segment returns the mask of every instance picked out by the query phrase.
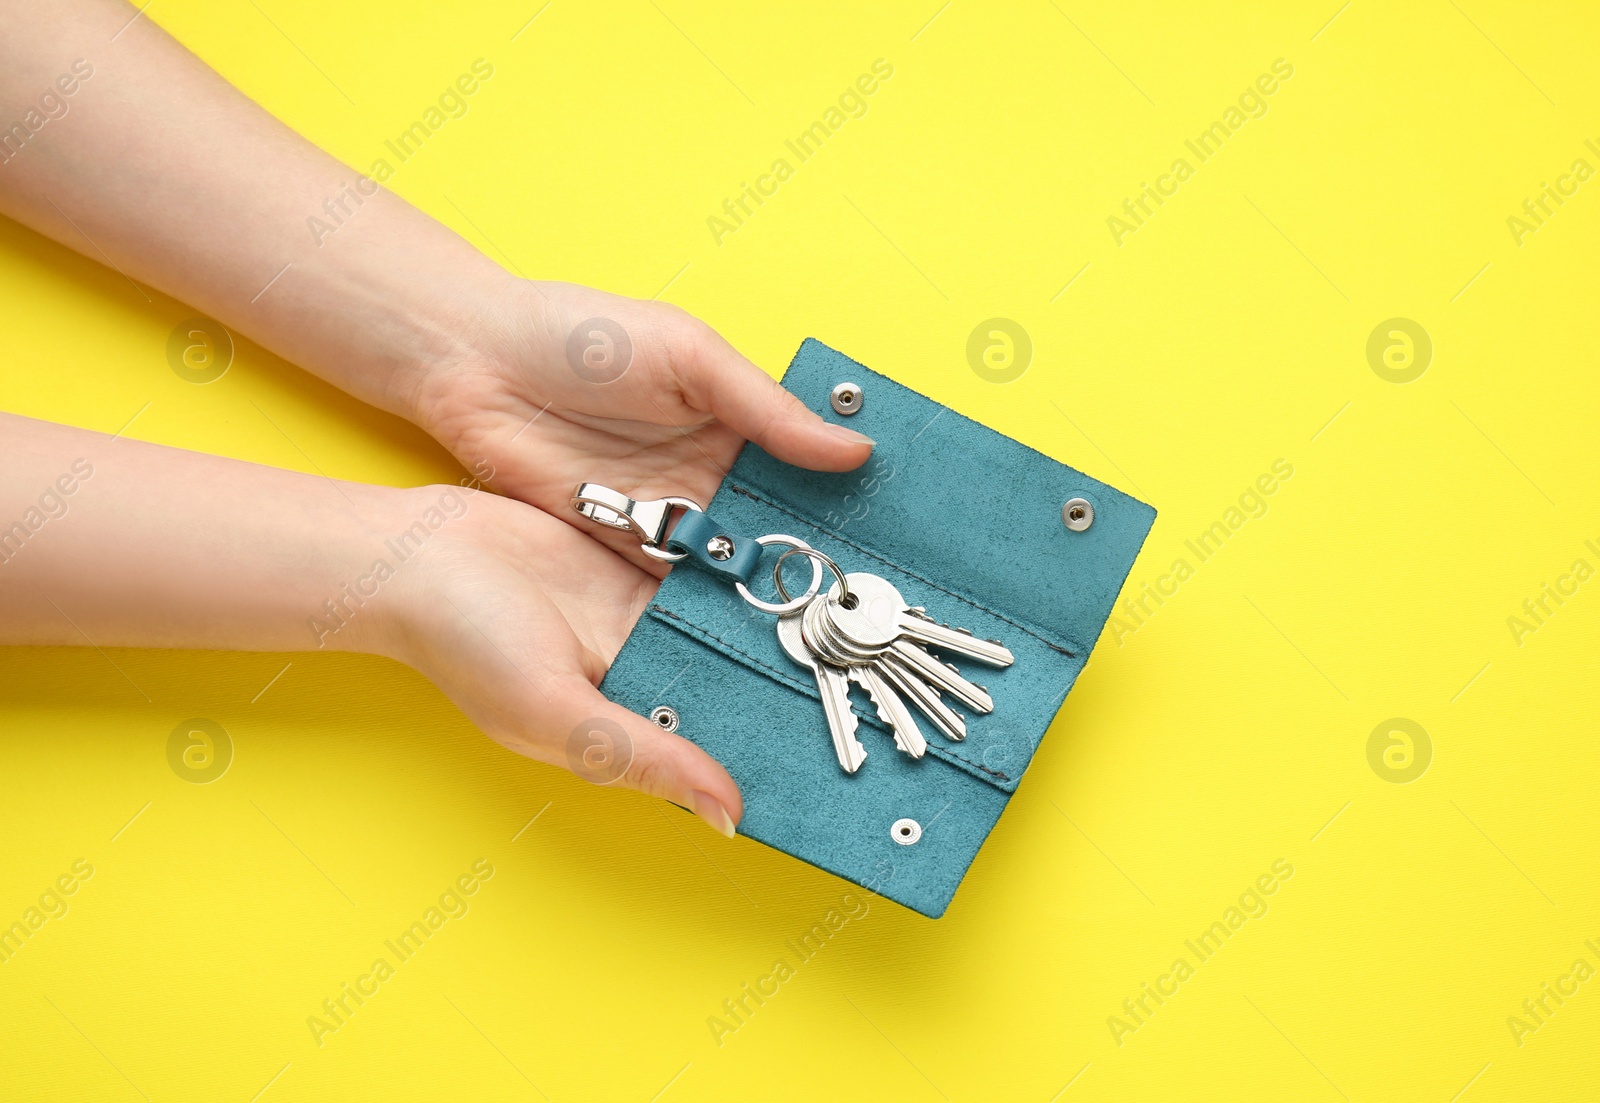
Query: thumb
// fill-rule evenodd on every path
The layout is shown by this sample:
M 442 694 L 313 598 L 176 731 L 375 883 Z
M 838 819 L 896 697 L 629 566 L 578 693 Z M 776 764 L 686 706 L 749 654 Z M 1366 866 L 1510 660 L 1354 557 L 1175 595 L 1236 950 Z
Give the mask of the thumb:
M 679 384 L 687 401 L 782 461 L 814 470 L 845 471 L 857 468 L 869 458 L 875 441 L 859 432 L 827 422 L 740 353 L 708 326 L 698 325 L 689 345 L 689 355 L 676 363 Z
M 586 681 L 578 680 L 556 703 L 556 714 L 567 731 L 564 763 L 572 773 L 596 784 L 632 788 L 683 806 L 725 836 L 732 837 L 743 812 L 742 798 L 736 783 L 720 764 L 695 744 L 610 701 Z

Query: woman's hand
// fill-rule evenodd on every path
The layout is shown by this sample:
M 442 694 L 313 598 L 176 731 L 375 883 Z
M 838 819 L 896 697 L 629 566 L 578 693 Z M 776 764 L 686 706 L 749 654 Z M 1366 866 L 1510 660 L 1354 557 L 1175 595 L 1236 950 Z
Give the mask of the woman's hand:
M 870 438 L 829 423 L 808 409 L 699 320 L 670 305 L 621 297 L 570 284 L 508 281 L 472 327 L 467 355 L 429 370 L 416 387 L 412 417 L 490 486 L 577 525 L 659 576 L 663 565 L 637 554 L 637 538 L 584 522 L 570 507 L 571 493 L 580 482 L 597 481 L 638 498 L 684 495 L 704 504 L 715 491 L 747 438 L 786 462 L 818 470 L 850 470 L 872 454 Z
M 634 495 L 709 498 L 747 438 L 782 460 L 821 470 L 852 470 L 870 456 L 871 442 L 808 411 L 710 329 L 677 309 L 567 285 L 516 280 L 445 226 L 313 147 L 226 83 L 134 7 L 107 0 L 61 0 L 0 11 L 7 63 L 0 67 L 0 107 L 16 118 L 60 76 L 60 59 L 90 58 L 72 102 L 72 120 L 10 162 L 0 177 L 0 212 L 184 301 L 363 400 L 419 423 L 492 487 L 550 513 L 479 495 L 469 521 L 439 534 L 423 556 L 430 569 L 400 573 L 394 584 L 412 595 L 392 650 L 428 673 L 490 734 L 524 753 L 566 766 L 565 741 L 580 721 L 608 717 L 627 733 L 633 758 L 620 780 L 688 805 L 722 829 L 741 807 L 731 778 L 695 747 L 607 703 L 594 688 L 665 569 L 624 534 L 581 521 L 568 504 L 578 482 L 597 481 Z M 366 561 L 365 509 L 386 525 L 388 492 L 227 466 L 229 462 L 153 455 L 124 439 L 92 486 L 98 494 L 124 472 L 122 503 L 105 501 L 97 538 L 83 516 L 64 529 L 82 542 L 8 569 L 7 584 L 34 569 L 94 638 L 136 646 L 299 648 L 321 644 L 306 622 Z M 0 587 L 0 641 L 80 643 L 51 604 L 9 585 Z M 202 556 L 196 525 L 218 537 L 213 554 L 237 560 L 239 547 L 254 548 L 254 587 Z M 382 637 L 366 640 L 386 597 L 326 645 L 389 649 Z M 315 221 L 338 208 L 336 236 L 314 231 Z M 39 453 L 39 478 L 57 478 L 54 454 Z M 176 476 L 217 465 L 214 484 Z M 24 473 L 15 465 L 0 471 L 0 492 Z M 349 525 L 355 544 L 331 543 L 329 533 Z M 141 554 L 105 558 L 118 541 Z M 35 426 L 15 434 L 55 439 Z
M 596 687 L 658 586 L 658 580 L 573 528 L 525 504 L 454 487 L 428 487 L 406 492 L 418 517 L 439 497 L 465 502 L 459 518 L 444 524 L 396 574 L 380 634 L 380 649 L 426 674 L 485 733 L 515 752 L 569 770 L 594 783 L 630 786 L 682 805 L 729 837 L 743 812 L 738 787 L 722 767 L 696 745 L 607 700 Z
M 806 410 L 705 324 L 669 305 L 614 296 L 572 285 L 518 280 L 438 221 L 313 147 L 232 88 L 136 9 L 106 0 L 61 0 L 48 6 L 12 5 L 0 17 L 9 62 L 0 68 L 0 106 L 20 118 L 40 89 L 52 87 L 59 58 L 92 57 L 113 37 L 118 49 L 94 65 L 73 102 L 72 121 L 0 172 L 0 211 L 178 298 L 367 402 L 417 422 L 494 488 L 574 522 L 569 496 L 579 482 L 596 481 L 642 496 L 709 497 L 747 439 L 785 461 L 822 470 L 852 470 L 870 456 L 871 442 Z M 587 527 L 591 534 L 658 574 L 663 567 L 639 555 L 620 533 Z M 326 214 L 339 222 L 335 237 L 307 227 Z
M 0 414 L 0 526 L 0 578 L 0 644 L 368 652 L 407 662 L 432 679 L 485 732 L 511 749 L 600 783 L 632 786 L 683 805 L 728 835 L 743 812 L 737 787 L 721 766 L 693 744 L 606 700 L 596 686 L 657 587 L 657 580 L 573 528 L 526 504 L 452 485 L 404 489 L 343 482 Z

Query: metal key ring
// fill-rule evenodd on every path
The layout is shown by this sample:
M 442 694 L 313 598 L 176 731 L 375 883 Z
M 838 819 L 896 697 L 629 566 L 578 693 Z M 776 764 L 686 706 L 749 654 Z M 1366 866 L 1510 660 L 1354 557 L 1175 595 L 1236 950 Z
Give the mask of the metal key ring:
M 792 598 L 778 579 L 778 590 L 785 600 L 781 603 L 767 602 L 756 598 L 743 582 L 735 582 L 735 589 L 747 603 L 763 612 L 783 616 L 796 612 L 805 606 L 820 590 L 823 577 L 822 564 L 812 559 L 813 575 L 809 588 L 798 598 Z M 764 547 L 776 544 L 791 546 L 791 550 L 779 558 L 779 565 L 789 554 L 814 551 L 806 543 L 794 537 L 780 534 L 770 534 L 756 538 L 756 543 Z
M 774 581 L 779 595 L 787 601 L 791 600 L 781 577 L 782 564 L 788 557 L 798 554 L 804 555 L 813 560 L 813 567 L 820 577 L 819 562 L 830 568 L 839 581 L 841 602 L 851 596 L 848 582 L 845 575 L 835 561 L 824 553 L 807 545 L 801 544 L 779 556 L 773 568 Z M 814 582 L 803 601 L 807 601 L 819 590 L 819 584 Z

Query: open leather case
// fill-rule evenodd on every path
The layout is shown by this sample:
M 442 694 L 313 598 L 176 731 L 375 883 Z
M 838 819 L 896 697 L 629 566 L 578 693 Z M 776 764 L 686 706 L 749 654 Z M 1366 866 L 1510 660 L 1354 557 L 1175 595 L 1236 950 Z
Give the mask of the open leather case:
M 705 512 L 748 534 L 786 533 L 831 556 L 844 570 L 877 573 L 937 620 L 1005 643 L 1016 662 L 998 671 L 957 661 L 962 673 L 989 689 L 996 707 L 986 716 L 964 712 L 969 734 L 959 743 L 927 729 L 928 752 L 916 760 L 898 752 L 864 692 L 853 697 L 869 759 L 852 775 L 835 758 L 814 677 L 780 649 L 773 618 L 748 606 L 725 581 L 687 565 L 670 572 L 600 687 L 609 698 L 645 716 L 666 705 L 679 717 L 679 732 L 721 761 L 741 788 L 746 809 L 739 832 L 934 918 L 943 914 L 1086 662 L 1155 517 L 1154 508 L 946 408 L 809 338 L 791 364 L 781 384 L 822 417 L 865 433 L 877 442 L 872 459 L 856 472 L 819 473 L 788 466 L 747 444 Z M 836 385 L 846 382 L 860 386 L 860 399 L 841 415 L 829 399 Z M 1075 505 L 1070 528 L 1064 506 L 1078 498 L 1090 506 Z

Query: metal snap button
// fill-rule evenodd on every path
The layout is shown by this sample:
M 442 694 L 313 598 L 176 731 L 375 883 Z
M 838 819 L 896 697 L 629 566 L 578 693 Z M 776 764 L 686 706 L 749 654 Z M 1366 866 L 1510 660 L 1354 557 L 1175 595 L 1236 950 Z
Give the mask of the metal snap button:
M 1088 500 L 1080 497 L 1072 499 L 1065 503 L 1062 509 L 1063 521 L 1068 529 L 1075 532 L 1087 530 L 1093 523 L 1095 514 L 1094 507 Z
M 864 394 L 860 385 L 852 382 L 844 382 L 837 385 L 831 392 L 830 401 L 835 412 L 844 416 L 851 416 L 858 412 L 864 401 Z
M 666 732 L 675 732 L 679 726 L 679 717 L 676 711 L 668 706 L 662 705 L 653 709 L 650 714 L 650 719 Z
M 891 839 L 896 843 L 903 846 L 908 846 L 916 844 L 922 836 L 922 827 L 916 820 L 908 818 L 901 818 L 892 825 L 890 832 Z

